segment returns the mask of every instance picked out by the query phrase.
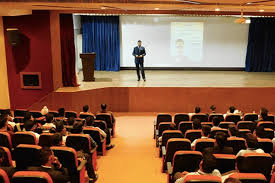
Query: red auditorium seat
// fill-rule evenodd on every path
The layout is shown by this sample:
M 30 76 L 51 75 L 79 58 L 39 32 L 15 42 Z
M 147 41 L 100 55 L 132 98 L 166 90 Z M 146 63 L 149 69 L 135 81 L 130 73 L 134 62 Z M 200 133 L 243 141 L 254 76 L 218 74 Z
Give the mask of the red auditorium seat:
M 229 114 L 225 117 L 225 121 L 230 122 L 235 122 L 233 123 L 237 124 L 237 122 L 241 121 L 241 116 L 236 114 Z
M 213 127 L 213 123 L 211 122 L 201 122 L 202 127 L 204 125 L 209 125 L 207 126 Z
M 221 122 L 219 125 L 219 127 L 224 129 L 228 129 L 230 125 L 235 125 L 235 123 L 233 122 Z
M 169 139 L 174 138 L 183 138 L 183 136 L 181 132 L 182 131 L 176 130 L 167 130 L 163 132 L 162 139 L 161 147 L 159 149 L 159 156 L 162 157 L 162 150 L 166 148 L 167 143 Z
M 240 136 L 243 138 L 246 138 L 246 134 L 249 133 L 250 133 L 252 132 L 248 129 L 239 129 Z
M 97 155 L 96 148 L 93 148 L 92 150 L 91 143 L 91 139 L 89 135 L 85 134 L 71 134 L 67 136 L 66 142 L 66 146 L 74 148 L 76 151 L 80 151 L 81 150 L 85 153 L 91 154 L 91 155 L 93 162 L 94 170 L 97 170 Z
M 236 162 L 236 157 L 235 155 L 227 154 L 214 154 L 215 158 L 216 156 L 217 164 L 217 168 L 220 172 L 222 174 L 230 171 L 235 170 Z
M 181 134 L 185 134 L 186 131 L 189 130 L 193 129 L 193 122 L 191 121 L 183 121 L 185 122 L 180 122 L 178 126 L 178 130 L 179 130 L 183 133 Z
M 115 137 L 115 124 L 112 120 L 112 118 L 110 114 L 106 113 L 98 113 L 96 116 L 96 120 L 102 120 L 106 122 L 107 126 L 107 128 L 112 129 L 111 132 L 112 136 Z
M 4 147 L 0 147 L 0 150 L 1 148 L 4 152 L 4 158 L 2 164 L 3 167 L 8 167 L 13 166 L 11 152 L 8 148 Z
M 264 133 L 262 134 L 262 138 L 267 138 L 272 140 L 274 137 L 274 130 L 269 128 L 264 128 Z
M 13 121 L 16 123 L 23 123 L 24 117 L 18 116 L 16 117 L 14 117 Z
M 269 121 L 274 122 L 274 115 L 270 115 L 266 117 L 268 118 L 265 120 Z
M 221 183 L 222 181 L 220 177 L 216 176 L 200 175 L 187 175 L 184 180 L 184 183 Z
M 172 165 L 170 164 L 172 163 L 167 163 L 168 177 L 168 182 L 171 183 L 173 179 L 174 174 L 177 172 L 182 172 L 186 171 L 189 172 L 193 172 L 199 169 L 199 165 L 203 157 L 202 158 L 202 153 L 197 151 L 177 151 L 174 155 Z
M 237 127 L 240 131 L 240 129 L 249 129 L 251 132 L 252 134 L 256 128 L 256 123 L 251 121 L 240 121 L 237 123 Z
M 245 114 L 244 115 L 243 120 L 246 121 L 250 121 L 254 122 L 258 120 L 258 114 L 252 113 L 247 113 Z
M 198 119 L 202 122 L 207 122 L 208 120 L 208 116 L 209 115 L 205 114 L 199 113 L 201 114 L 196 114 L 192 115 L 191 120 L 192 121 L 194 121 L 194 119 Z
M 49 111 L 50 114 L 54 114 L 52 115 L 56 118 L 60 116 L 59 115 L 58 111 Z
M 176 115 L 175 113 L 174 120 L 174 124 L 175 122 L 177 129 L 178 127 L 180 122 L 187 121 L 191 120 L 189 119 L 189 115 L 185 113 L 177 113 Z
M 77 118 L 77 113 L 74 111 L 66 111 L 65 113 L 65 117 L 68 118 L 72 117 Z
M 159 145 L 159 141 L 158 138 L 162 136 L 162 135 L 165 130 L 169 130 L 171 125 L 171 122 L 161 122 L 159 125 L 157 130 L 156 131 L 156 147 L 160 146 Z
M 5 132 L 0 132 L 0 146 L 6 147 L 10 149 L 11 151 L 12 147 L 12 143 L 11 138 L 9 133 Z
M 233 178 L 240 180 L 243 183 L 267 183 L 267 179 L 266 178 L 263 174 L 259 173 L 235 173 L 233 174 L 228 177 Z
M 173 158 L 174 154 L 178 151 L 189 150 L 191 150 L 191 144 L 190 140 L 182 138 L 170 138 L 167 143 L 166 148 L 162 150 L 163 155 L 162 158 L 162 172 L 165 172 L 167 169 L 167 164 L 168 162 L 172 163 Z
M 97 144 L 98 145 L 97 150 L 99 152 L 104 156 L 106 153 L 106 139 L 102 139 L 101 136 L 100 132 L 98 128 L 89 127 L 85 127 L 84 129 L 83 127 L 83 133 L 86 134 L 90 135 L 92 138 Z
M 35 135 L 31 132 L 16 132 L 13 136 L 13 147 L 15 147 L 20 144 L 31 144 L 35 145 L 38 144 L 38 140 Z
M 91 117 L 95 118 L 94 115 L 90 114 L 79 114 L 79 118 L 84 119 L 88 118 L 86 117 Z
M 15 149 L 15 156 L 16 168 L 19 170 L 24 170 L 28 167 L 33 166 L 40 166 L 40 154 L 41 146 L 36 145 L 20 144 Z
M 197 139 L 201 138 L 201 130 L 187 130 L 185 134 L 185 138 L 189 139 L 192 143 L 195 139 Z
M 266 128 L 274 129 L 274 123 L 269 121 L 261 121 L 257 123 L 258 128 L 260 126 L 264 126 L 262 127 Z
M 53 150 L 55 156 L 58 157 L 59 160 L 63 167 L 67 168 L 70 176 L 71 180 L 72 183 L 85 183 L 85 173 L 86 169 L 85 168 L 86 160 L 81 160 L 79 164 L 79 162 L 77 158 L 77 154 L 74 148 L 58 146 L 54 146 L 50 148 Z
M 9 178 L 7 174 L 4 170 L 0 169 L 0 182 L 3 183 L 10 183 Z
M 228 129 L 214 129 L 212 130 L 211 130 L 210 134 L 210 138 L 215 138 L 216 133 L 218 132 L 222 132 L 225 133 L 229 138 Z
M 246 142 L 244 138 L 234 137 L 230 137 L 228 138 L 227 139 L 227 146 L 232 147 L 233 149 L 234 154 L 236 155 L 240 150 L 248 148 L 246 146 Z
M 220 119 L 220 121 L 224 121 L 224 117 L 223 114 L 219 113 L 214 113 L 216 114 L 210 114 L 209 116 L 209 120 L 207 121 L 212 122 L 213 118 L 216 117 Z
M 44 147 L 51 147 L 53 142 L 52 141 L 52 136 L 55 134 L 51 133 L 42 133 L 39 138 L 39 142 L 38 145 Z
M 106 122 L 102 120 L 95 120 L 94 126 L 97 127 L 98 127 L 103 130 L 108 130 Z
M 24 117 L 26 112 L 28 111 L 24 109 L 17 109 L 15 110 L 14 111 L 14 117 Z
M 35 171 L 19 171 L 14 174 L 12 178 L 12 183 L 53 183 L 53 182 L 49 174 L 45 172 Z
M 42 116 L 41 112 L 39 111 L 30 111 L 31 115 L 32 113 L 33 118 L 41 118 Z
M 198 151 L 203 152 L 205 148 L 209 147 L 213 147 L 215 142 L 215 140 L 213 139 L 208 138 L 210 139 L 203 139 L 199 138 L 201 139 L 197 139 L 194 149 L 196 151 Z
M 154 121 L 154 138 L 156 138 L 156 129 L 158 129 L 159 124 L 162 122 L 172 122 L 172 118 L 171 114 L 161 113 L 160 112 L 157 116 L 156 121 Z
M 258 138 L 259 147 L 263 150 L 266 152 L 264 153 L 271 153 L 273 150 L 273 144 L 271 139 L 266 139 Z

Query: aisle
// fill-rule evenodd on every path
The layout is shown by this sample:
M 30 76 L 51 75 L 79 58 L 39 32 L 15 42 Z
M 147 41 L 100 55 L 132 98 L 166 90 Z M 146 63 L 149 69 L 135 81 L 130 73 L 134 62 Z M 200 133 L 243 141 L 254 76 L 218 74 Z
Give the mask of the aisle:
M 166 175 L 161 173 L 161 160 L 158 156 L 158 151 L 154 146 L 154 142 L 152 137 L 154 116 L 121 116 L 116 118 L 117 120 L 117 136 L 113 139 L 113 143 L 117 146 L 108 152 L 107 151 L 107 156 L 102 157 L 98 160 L 99 168 L 98 172 L 99 174 L 99 178 L 98 183 L 166 183 L 167 179 Z

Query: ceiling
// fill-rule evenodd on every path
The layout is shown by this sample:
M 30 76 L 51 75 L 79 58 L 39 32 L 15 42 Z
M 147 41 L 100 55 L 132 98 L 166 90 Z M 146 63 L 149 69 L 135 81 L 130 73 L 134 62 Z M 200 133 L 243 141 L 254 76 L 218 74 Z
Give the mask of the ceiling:
M 193 0 L 129 0 L 53 0 L 38 0 L 34 1 L 30 0 L 0 0 L 0 15 L 18 15 L 22 10 L 22 14 L 28 10 L 56 10 L 64 12 L 73 13 L 81 12 L 82 13 L 91 13 L 114 14 L 185 14 L 208 15 L 239 15 L 242 9 L 247 15 L 271 16 L 275 16 L 275 0 Z

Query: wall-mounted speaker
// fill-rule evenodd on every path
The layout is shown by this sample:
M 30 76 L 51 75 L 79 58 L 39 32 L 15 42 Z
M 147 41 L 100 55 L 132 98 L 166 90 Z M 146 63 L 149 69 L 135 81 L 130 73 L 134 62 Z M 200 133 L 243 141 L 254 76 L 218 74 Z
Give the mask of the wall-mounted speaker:
M 16 45 L 20 44 L 21 40 L 20 37 L 20 33 L 18 29 L 16 28 L 9 28 L 7 29 L 7 33 L 8 41 L 9 45 L 14 46 L 18 46 Z

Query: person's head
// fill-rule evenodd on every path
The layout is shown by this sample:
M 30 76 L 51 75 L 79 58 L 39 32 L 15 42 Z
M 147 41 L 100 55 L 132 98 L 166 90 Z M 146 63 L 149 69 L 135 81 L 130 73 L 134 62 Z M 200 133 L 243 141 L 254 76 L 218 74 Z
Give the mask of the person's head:
M 219 125 L 221 121 L 222 120 L 218 117 L 216 116 L 214 117 L 213 117 L 212 121 L 214 126 L 219 126 Z
M 83 112 L 88 112 L 89 108 L 89 106 L 88 105 L 84 105 L 83 108 Z
M 176 130 L 176 124 L 175 123 L 171 123 L 169 127 L 170 130 Z
M 241 181 L 237 179 L 233 178 L 228 178 L 223 182 L 226 183 L 241 183 Z
M 56 157 L 54 155 L 52 151 L 49 147 L 43 147 L 40 151 L 40 161 L 41 165 L 50 166 L 54 163 Z
M 196 113 L 200 113 L 201 110 L 199 106 L 196 106 L 195 109 L 194 113 L 195 112 Z
M 46 123 L 52 123 L 54 119 L 54 115 L 52 113 L 48 113 L 47 115 L 46 113 Z
M 260 138 L 264 138 L 264 135 L 265 131 L 263 126 L 260 126 L 256 127 L 255 133 L 256 131 L 256 136 Z
M 47 115 L 49 111 L 47 107 L 48 106 L 44 106 L 41 111 L 41 113 L 43 116 Z
M 28 120 L 24 122 L 24 129 L 27 131 L 32 131 L 35 124 L 35 122 L 30 120 Z
M 61 146 L 62 144 L 62 134 L 60 133 L 55 133 L 51 138 L 52 142 L 52 145 L 55 146 Z
M 210 108 L 212 113 L 216 111 L 216 109 L 215 105 L 211 105 Z
M 107 108 L 107 104 L 101 104 L 101 108 L 104 112 Z
M 28 121 L 29 120 L 33 121 L 34 119 L 32 115 L 29 111 L 27 111 L 24 116 L 23 122 L 24 121 Z
M 94 124 L 94 117 L 90 116 L 86 118 L 86 125 L 89 126 L 93 126 Z
M 229 135 L 232 136 L 240 137 L 238 136 L 240 136 L 239 131 L 234 125 L 230 125 L 229 128 L 228 132 L 229 130 Z
M 71 132 L 74 133 L 82 133 L 83 127 L 83 123 L 78 121 L 77 121 L 73 124 L 73 128 Z
M 260 113 L 261 118 L 264 120 L 266 120 L 266 119 L 268 116 L 268 110 L 265 108 L 261 108 Z
M 56 121 L 55 127 L 56 125 L 56 132 L 61 133 L 63 135 L 67 134 L 66 133 L 66 128 L 64 126 L 63 122 L 61 121 L 57 122 Z
M 193 129 L 201 129 L 202 128 L 201 123 L 202 122 L 198 119 L 196 117 L 193 121 Z
M 59 117 L 65 117 L 65 109 L 64 108 L 60 108 L 59 107 L 58 112 Z
M 75 118 L 73 117 L 69 117 L 67 120 L 67 124 L 70 126 L 72 126 L 75 122 Z
M 202 136 L 207 137 L 208 137 L 211 132 L 211 127 L 208 125 L 203 125 L 202 128 Z
M 142 41 L 140 40 L 139 39 L 137 43 L 139 47 L 140 46 L 142 45 Z
M 7 127 L 8 125 L 8 119 L 5 115 L 1 115 L 3 116 L 0 116 L 0 129 L 3 129 Z
M 203 155 L 203 159 L 201 163 L 200 162 L 200 167 L 201 171 L 203 171 L 205 173 L 212 173 L 215 168 L 216 170 L 217 164 L 217 162 L 215 156 L 212 155 L 214 154 L 208 153 L 204 153 Z
M 259 146 L 258 142 L 257 137 L 250 133 L 248 133 L 246 137 L 246 142 L 247 148 L 257 149 Z
M 235 113 L 233 112 L 237 109 L 233 106 L 230 106 L 229 108 L 229 112 L 231 113 Z
M 220 149 L 222 149 L 226 146 L 227 142 L 227 135 L 223 132 L 217 132 L 215 135 L 215 141 L 217 145 L 218 145 Z

